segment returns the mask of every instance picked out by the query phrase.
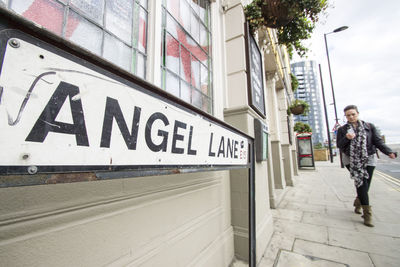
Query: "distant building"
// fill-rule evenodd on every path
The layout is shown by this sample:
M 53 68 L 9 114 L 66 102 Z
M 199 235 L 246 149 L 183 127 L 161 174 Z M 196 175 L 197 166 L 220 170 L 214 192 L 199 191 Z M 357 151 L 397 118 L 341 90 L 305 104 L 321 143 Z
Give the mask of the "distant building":
M 298 88 L 294 94 L 295 98 L 303 100 L 310 104 L 310 113 L 306 116 L 300 115 L 294 116 L 295 122 L 301 121 L 310 125 L 313 131 L 313 136 L 312 138 L 313 144 L 321 143 L 322 145 L 324 142 L 324 136 L 323 115 L 323 111 L 321 107 L 321 99 L 319 81 L 319 77 L 317 65 L 316 61 L 304 61 L 291 64 L 291 70 L 298 80 L 299 84 Z

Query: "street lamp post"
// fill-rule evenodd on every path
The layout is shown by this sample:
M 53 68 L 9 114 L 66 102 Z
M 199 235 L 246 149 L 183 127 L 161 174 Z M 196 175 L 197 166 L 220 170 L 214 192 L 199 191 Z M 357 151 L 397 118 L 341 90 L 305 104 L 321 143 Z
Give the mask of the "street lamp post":
M 326 37 L 328 34 L 335 33 L 348 29 L 348 26 L 343 26 L 336 29 L 331 32 L 327 33 L 324 34 L 325 45 L 327 57 L 328 62 L 328 66 L 330 78 L 331 88 L 332 92 L 333 102 L 335 114 L 335 122 L 336 120 L 335 127 L 336 127 L 339 125 L 338 120 L 336 104 L 334 90 L 332 77 L 330 63 L 329 54 L 328 50 L 327 39 Z M 328 137 L 329 139 L 329 136 Z
M 323 82 L 321 69 L 321 65 L 319 63 L 319 70 L 320 78 L 322 93 L 324 107 L 326 124 L 327 130 L 328 139 L 328 143 L 330 159 L 331 163 L 333 163 L 333 156 L 331 140 L 330 136 L 330 132 L 328 116 L 326 105 L 325 95 L 324 90 Z

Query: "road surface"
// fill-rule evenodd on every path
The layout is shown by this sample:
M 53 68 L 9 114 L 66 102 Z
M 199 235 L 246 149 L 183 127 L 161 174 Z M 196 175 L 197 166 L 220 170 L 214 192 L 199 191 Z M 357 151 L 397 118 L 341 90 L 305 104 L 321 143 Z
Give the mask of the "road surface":
M 392 177 L 400 180 L 400 144 L 390 145 L 391 144 L 387 145 L 393 150 L 398 152 L 399 156 L 395 159 L 391 159 L 387 156 L 380 152 L 379 153 L 380 159 L 378 159 L 378 164 L 376 169 L 379 171 L 384 173 Z

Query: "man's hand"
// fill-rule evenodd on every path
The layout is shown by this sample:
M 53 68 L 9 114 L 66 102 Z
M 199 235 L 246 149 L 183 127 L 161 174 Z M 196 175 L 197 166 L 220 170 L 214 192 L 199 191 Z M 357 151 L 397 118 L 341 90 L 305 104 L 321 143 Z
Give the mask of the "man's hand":
M 350 140 L 351 140 L 355 138 L 355 134 L 353 133 L 346 133 L 346 138 Z

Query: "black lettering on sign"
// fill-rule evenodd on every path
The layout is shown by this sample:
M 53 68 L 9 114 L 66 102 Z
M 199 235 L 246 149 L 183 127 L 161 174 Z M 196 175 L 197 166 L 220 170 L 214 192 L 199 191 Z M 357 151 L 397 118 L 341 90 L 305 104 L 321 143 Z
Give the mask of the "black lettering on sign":
M 168 136 L 168 132 L 160 130 L 158 130 L 158 136 L 164 137 L 161 143 L 157 145 L 156 143 L 155 145 L 151 137 L 151 132 L 153 124 L 156 120 L 161 120 L 164 124 L 165 126 L 169 125 L 169 121 L 165 115 L 159 112 L 158 112 L 151 115 L 146 124 L 145 135 L 145 137 L 146 143 L 150 150 L 154 152 L 162 151 L 165 152 L 167 148 Z
M 185 149 L 176 147 L 176 143 L 178 140 L 183 141 L 185 136 L 178 134 L 178 129 L 181 128 L 186 129 L 187 125 L 184 123 L 176 120 L 174 125 L 174 129 L 172 143 L 172 147 L 171 152 L 177 154 L 183 154 Z
M 233 158 L 233 141 L 231 142 L 230 138 L 227 138 L 227 152 L 226 157 Z
M 55 91 L 28 135 L 25 141 L 37 142 L 41 142 L 43 143 L 48 133 L 52 132 L 75 135 L 77 146 L 89 146 L 89 144 L 83 110 L 80 98 L 73 100 L 73 97 L 79 94 L 79 89 L 77 86 L 61 81 Z M 62 107 L 67 97 L 69 97 L 70 106 L 73 120 L 73 124 L 56 121 L 56 118 Z
M 100 147 L 110 147 L 110 142 L 112 131 L 113 120 L 115 119 L 122 135 L 127 146 L 129 150 L 134 150 L 136 149 L 138 133 L 139 124 L 141 112 L 141 108 L 135 106 L 133 118 L 132 123 L 131 132 L 129 132 L 127 125 L 123 116 L 122 111 L 119 104 L 117 100 L 109 97 L 107 97 L 106 102 L 105 112 L 104 116 L 103 125 Z
M 238 146 L 239 142 L 238 141 L 234 141 L 234 158 L 238 158 L 238 153 L 237 155 L 238 150 Z
M 215 157 L 215 152 L 212 152 L 213 135 L 213 134 L 212 132 L 210 136 L 209 149 L 209 156 L 214 157 Z
M 192 149 L 191 147 L 192 145 L 193 128 L 193 126 L 190 126 L 189 140 L 188 143 L 189 141 L 188 146 L 188 155 L 196 155 L 197 153 L 197 151 Z
M 225 156 L 225 148 L 224 137 L 222 136 L 220 141 L 218 153 L 217 157 L 221 157 L 220 156 L 221 153 L 224 158 Z

